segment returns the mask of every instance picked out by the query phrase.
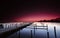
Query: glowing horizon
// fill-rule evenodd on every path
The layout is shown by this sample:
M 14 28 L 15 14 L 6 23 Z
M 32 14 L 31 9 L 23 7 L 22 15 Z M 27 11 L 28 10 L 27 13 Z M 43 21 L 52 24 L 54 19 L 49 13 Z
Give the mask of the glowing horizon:
M 29 15 L 25 15 L 22 17 L 18 17 L 13 20 L 16 21 L 22 21 L 29 22 L 36 21 L 45 20 L 49 20 L 57 18 L 58 16 L 51 14 L 27 14 Z

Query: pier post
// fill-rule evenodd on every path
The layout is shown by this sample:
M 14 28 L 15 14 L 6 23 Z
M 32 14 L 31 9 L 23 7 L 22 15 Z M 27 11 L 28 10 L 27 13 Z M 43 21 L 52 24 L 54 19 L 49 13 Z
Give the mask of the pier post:
M 54 25 L 54 32 L 55 38 L 57 38 L 56 31 L 56 27 Z
M 31 38 L 33 38 L 32 35 L 32 29 L 31 32 Z
M 49 32 L 47 30 L 47 38 L 49 38 Z

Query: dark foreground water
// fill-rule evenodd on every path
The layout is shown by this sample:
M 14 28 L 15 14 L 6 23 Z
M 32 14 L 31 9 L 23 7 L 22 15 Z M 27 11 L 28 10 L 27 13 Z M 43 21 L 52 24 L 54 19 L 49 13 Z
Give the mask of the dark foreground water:
M 30 26 L 26 26 L 28 27 L 21 29 L 23 30 L 20 30 L 13 34 L 7 37 L 8 38 L 60 38 L 60 23 L 56 23 L 44 22 L 36 22 L 32 23 Z

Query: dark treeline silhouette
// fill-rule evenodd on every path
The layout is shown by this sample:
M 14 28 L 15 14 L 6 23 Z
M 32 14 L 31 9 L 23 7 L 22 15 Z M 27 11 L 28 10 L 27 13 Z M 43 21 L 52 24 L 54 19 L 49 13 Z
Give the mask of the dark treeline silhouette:
M 37 22 L 60 22 L 60 18 L 55 18 L 57 19 L 45 20 L 41 20 Z

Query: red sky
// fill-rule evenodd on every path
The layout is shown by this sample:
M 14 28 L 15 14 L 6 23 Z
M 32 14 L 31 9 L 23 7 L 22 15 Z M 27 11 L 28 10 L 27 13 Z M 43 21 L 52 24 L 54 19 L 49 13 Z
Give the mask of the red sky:
M 58 18 L 60 18 L 60 1 L 52 0 L 38 0 L 40 1 L 36 0 L 38 1 L 33 0 L 35 1 L 29 0 L 31 1 L 27 0 L 26 1 L 24 0 L 17 0 L 13 1 L 9 0 L 10 1 L 7 0 L 6 1 L 2 1 L 1 3 L 1 7 L 0 18 L 0 22 L 8 22 L 21 21 L 35 21 L 44 20 L 48 20 Z
M 14 21 L 23 21 L 28 22 L 26 21 L 30 22 L 33 21 L 46 20 L 54 19 L 60 17 L 59 13 L 58 15 L 57 12 L 53 12 L 47 11 L 49 12 L 45 11 L 41 12 L 36 11 L 38 12 L 34 11 L 36 12 L 28 12 L 30 13 L 27 12 L 21 15 L 23 16 L 19 17 L 19 14 L 17 18 L 14 18 Z

